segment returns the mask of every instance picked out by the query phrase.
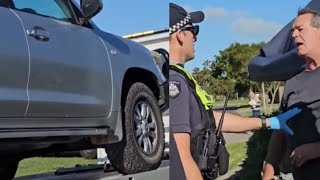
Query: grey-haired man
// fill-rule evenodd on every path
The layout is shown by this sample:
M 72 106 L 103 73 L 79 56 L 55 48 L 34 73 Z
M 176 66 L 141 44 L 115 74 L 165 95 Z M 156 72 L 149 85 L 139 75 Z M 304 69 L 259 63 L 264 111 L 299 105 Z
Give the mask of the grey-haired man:
M 283 109 L 286 110 L 290 108 L 299 106 L 304 108 L 303 112 L 292 119 L 289 123 L 289 125 L 296 133 L 292 136 L 287 136 L 281 132 L 274 132 L 269 145 L 269 151 L 264 169 L 264 174 L 263 179 L 267 180 L 273 178 L 274 172 L 278 167 L 287 145 L 291 154 L 290 159 L 293 166 L 292 168 L 294 179 L 300 180 L 319 179 L 320 163 L 320 98 L 319 94 L 320 90 L 319 80 L 320 74 L 320 53 L 319 49 L 320 45 L 320 13 L 316 11 L 308 9 L 300 9 L 298 15 L 293 24 L 291 33 L 296 46 L 298 55 L 304 58 L 306 62 L 305 70 L 299 74 L 286 81 L 284 96 L 284 105 Z

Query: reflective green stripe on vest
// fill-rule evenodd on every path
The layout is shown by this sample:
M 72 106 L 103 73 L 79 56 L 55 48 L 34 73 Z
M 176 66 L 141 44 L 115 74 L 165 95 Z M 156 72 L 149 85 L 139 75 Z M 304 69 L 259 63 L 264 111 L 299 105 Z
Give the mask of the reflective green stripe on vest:
M 212 106 L 213 108 L 214 102 L 213 97 L 206 92 L 206 91 L 201 88 L 191 74 L 185 70 L 185 69 L 178 65 L 172 64 L 171 65 L 173 66 L 184 72 L 187 77 L 192 81 L 194 82 L 195 86 L 196 93 L 200 99 L 206 110 L 209 110 Z

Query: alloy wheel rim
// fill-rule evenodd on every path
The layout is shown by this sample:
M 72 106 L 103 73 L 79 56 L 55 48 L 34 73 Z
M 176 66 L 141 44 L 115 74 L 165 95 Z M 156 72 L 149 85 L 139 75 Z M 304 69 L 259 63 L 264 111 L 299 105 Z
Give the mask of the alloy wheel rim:
M 152 109 L 148 104 L 148 103 L 144 101 L 140 101 L 134 106 L 133 113 L 134 127 L 134 131 L 136 142 L 137 143 L 139 147 L 144 153 L 149 154 L 153 153 L 157 145 L 158 136 L 157 131 L 157 126 L 155 117 Z

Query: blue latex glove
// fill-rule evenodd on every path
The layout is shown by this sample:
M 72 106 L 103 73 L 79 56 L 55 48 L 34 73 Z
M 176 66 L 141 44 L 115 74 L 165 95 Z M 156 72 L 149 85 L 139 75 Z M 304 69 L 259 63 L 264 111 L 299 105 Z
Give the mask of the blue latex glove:
M 288 120 L 301 112 L 302 110 L 296 107 L 296 108 L 290 110 L 284 113 L 274 117 L 269 118 L 270 125 L 270 129 L 279 129 L 283 130 L 288 133 L 288 134 L 293 135 L 294 133 L 291 128 L 288 127 L 286 123 L 287 121 Z

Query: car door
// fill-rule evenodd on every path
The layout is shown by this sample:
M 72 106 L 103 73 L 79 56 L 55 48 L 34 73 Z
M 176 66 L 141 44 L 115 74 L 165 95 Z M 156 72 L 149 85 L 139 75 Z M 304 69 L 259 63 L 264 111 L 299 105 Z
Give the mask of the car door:
M 95 34 L 92 29 L 76 24 L 75 18 L 70 8 L 68 0 L 32 0 L 28 1 L 22 0 L 12 0 L 14 4 L 14 10 L 19 16 L 22 19 L 30 48 L 31 57 L 30 70 L 30 80 L 28 90 L 30 99 L 30 103 L 27 112 L 27 117 L 104 117 L 109 115 L 112 101 L 112 97 L 107 92 L 111 91 L 111 70 L 105 45 L 100 37 Z
M 29 68 L 29 56 L 27 43 L 22 24 L 18 17 L 8 8 L 8 3 L 4 1 L 0 3 L 0 22 L 1 26 L 0 31 L 0 63 L 1 61 L 0 70 L 0 117 L 24 117 L 24 116 L 28 102 L 27 89 L 27 85 Z

